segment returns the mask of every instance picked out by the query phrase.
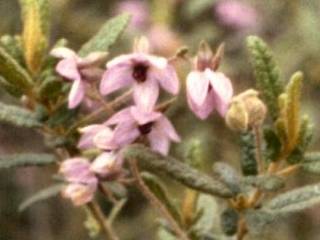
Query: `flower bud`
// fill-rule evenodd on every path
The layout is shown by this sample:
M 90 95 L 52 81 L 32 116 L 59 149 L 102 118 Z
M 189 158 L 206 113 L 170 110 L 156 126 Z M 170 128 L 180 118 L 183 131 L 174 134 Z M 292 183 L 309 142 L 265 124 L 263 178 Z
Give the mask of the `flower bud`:
M 117 172 L 119 172 L 119 170 L 121 166 L 121 161 L 118 161 L 118 159 L 116 155 L 114 153 L 110 152 L 105 152 L 98 156 L 91 165 L 90 169 L 97 174 L 103 176 L 101 177 L 105 177 L 111 175 L 112 175 Z
M 266 117 L 267 109 L 264 103 L 260 100 L 258 96 L 258 92 L 252 89 L 250 89 L 234 97 L 231 102 L 229 109 L 226 116 L 226 122 L 229 127 L 234 130 L 242 131 L 246 131 L 250 127 L 261 125 Z
M 65 161 L 61 164 L 59 171 L 64 177 L 68 182 L 79 183 L 88 183 L 94 181 L 95 179 L 94 173 L 91 172 L 90 167 L 90 163 L 87 159 L 78 157 L 80 158 L 72 158 Z
M 75 183 L 67 185 L 63 192 L 62 191 L 62 196 L 66 198 L 70 199 L 75 206 L 80 206 L 89 202 L 92 200 L 97 187 L 97 182 L 94 182 L 90 184 L 81 184 Z

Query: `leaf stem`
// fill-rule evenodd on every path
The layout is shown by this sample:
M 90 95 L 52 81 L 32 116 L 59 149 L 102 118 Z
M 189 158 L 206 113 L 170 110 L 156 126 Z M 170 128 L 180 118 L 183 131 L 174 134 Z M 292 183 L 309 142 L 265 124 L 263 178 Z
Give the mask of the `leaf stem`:
M 102 229 L 106 236 L 106 240 L 119 240 L 119 238 L 114 232 L 110 224 L 110 223 L 105 217 L 99 205 L 95 202 L 91 202 L 87 204 L 87 205 L 89 209 L 93 215 L 99 223 Z
M 184 231 L 183 231 L 175 220 L 163 204 L 159 200 L 149 189 L 145 184 L 139 172 L 138 166 L 137 165 L 137 161 L 134 159 L 129 159 L 130 168 L 133 175 L 136 180 L 136 184 L 137 186 L 140 190 L 143 195 L 148 199 L 150 203 L 168 222 L 177 236 L 182 240 L 190 240 L 189 238 Z

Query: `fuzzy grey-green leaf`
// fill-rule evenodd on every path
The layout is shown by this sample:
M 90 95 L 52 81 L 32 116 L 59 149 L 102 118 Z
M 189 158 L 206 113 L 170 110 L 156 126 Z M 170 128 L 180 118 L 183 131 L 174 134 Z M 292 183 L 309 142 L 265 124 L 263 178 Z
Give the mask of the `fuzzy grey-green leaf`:
M 280 80 L 280 75 L 279 70 L 275 62 L 271 51 L 263 40 L 256 36 L 249 36 L 247 39 L 247 47 L 249 51 L 251 57 L 251 61 L 254 68 L 257 85 L 258 89 L 260 90 L 268 108 L 268 111 L 271 115 L 273 119 L 276 119 L 278 115 L 278 97 L 283 91 L 283 84 Z
M 80 56 L 85 56 L 92 52 L 101 51 L 105 52 L 108 51 L 109 47 L 113 45 L 117 40 L 120 36 L 126 27 L 130 19 L 130 15 L 126 14 L 121 14 L 107 21 L 96 35 L 86 43 L 83 45 L 79 52 Z
M 62 184 L 58 184 L 51 186 L 36 193 L 29 198 L 22 202 L 19 207 L 19 211 L 21 212 L 25 210 L 34 204 L 48 199 L 52 197 L 57 196 L 61 191 L 64 185 Z
M 54 155 L 50 154 L 45 154 L 25 153 L 20 154 L 1 155 L 0 158 L 0 169 L 5 169 L 21 167 L 38 166 L 44 166 L 52 164 L 56 162 L 56 158 Z
M 122 156 L 126 159 L 137 159 L 138 163 L 142 168 L 147 170 L 155 174 L 159 174 L 161 172 L 166 174 L 177 181 L 185 185 L 190 188 L 206 193 L 224 198 L 228 198 L 233 196 L 233 194 L 230 190 L 225 184 L 218 180 L 205 174 L 200 172 L 184 163 L 175 159 L 171 157 L 166 157 L 159 154 L 153 152 L 149 149 L 143 146 L 139 145 L 132 145 L 125 148 L 121 151 Z
M 305 209 L 313 206 L 316 204 L 320 204 L 320 184 L 315 184 L 296 189 L 279 195 L 264 205 L 263 209 L 271 212 L 275 212 L 279 214 L 284 213 L 288 213 L 297 211 Z
M 35 114 L 25 109 L 16 106 L 3 104 L 4 103 L 0 103 L 0 122 L 12 124 L 16 126 L 22 127 L 26 127 L 30 128 L 35 127 L 40 127 L 41 123 L 37 120 L 37 118 Z

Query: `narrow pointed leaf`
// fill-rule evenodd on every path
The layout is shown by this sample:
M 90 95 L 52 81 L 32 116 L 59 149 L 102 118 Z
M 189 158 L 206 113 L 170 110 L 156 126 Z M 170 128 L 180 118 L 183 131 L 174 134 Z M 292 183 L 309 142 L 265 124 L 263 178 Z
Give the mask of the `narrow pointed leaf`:
M 0 169 L 5 169 L 22 167 L 39 166 L 46 166 L 52 164 L 56 162 L 56 158 L 54 155 L 50 154 L 39 154 L 27 153 L 23 153 L 21 154 L 1 155 L 0 158 Z
M 90 40 L 85 44 L 82 47 L 79 52 L 80 56 L 85 56 L 92 52 L 101 51 L 108 51 L 109 48 L 115 43 L 122 33 L 126 27 L 130 19 L 130 15 L 126 14 L 121 14 L 109 20 L 105 23 L 97 34 Z
M 221 197 L 226 198 L 233 196 L 233 194 L 229 188 L 225 184 L 218 180 L 205 174 L 200 172 L 186 164 L 171 157 L 166 157 L 159 154 L 153 152 L 149 149 L 143 146 L 139 145 L 132 145 L 125 148 L 121 151 L 122 156 L 126 159 L 137 159 L 138 163 L 142 168 L 147 170 L 155 174 L 159 174 L 161 172 L 166 174 L 175 180 L 185 185 L 190 188 L 206 193 L 217 196 Z
M 32 86 L 33 82 L 30 76 L 25 69 L 23 69 L 15 59 L 1 47 L 0 48 L 0 75 L 5 79 L 11 84 L 15 86 L 24 90 L 30 89 Z
M 56 196 L 60 193 L 63 188 L 64 185 L 62 184 L 57 184 L 42 190 L 36 193 L 29 198 L 22 202 L 19 207 L 19 212 L 23 212 L 24 211 L 31 206 L 36 203 L 47 200 L 48 199 Z
M 278 214 L 294 212 L 306 209 L 320 203 L 320 184 L 315 184 L 296 189 L 279 195 L 264 205 L 263 209 L 270 212 L 274 212 Z
M 38 120 L 35 114 L 25 109 L 16 106 L 3 104 L 4 103 L 0 103 L 0 122 L 6 123 L 21 127 L 26 127 L 30 128 L 37 127 L 41 127 L 41 124 Z
M 252 64 L 254 68 L 257 85 L 258 88 L 261 92 L 263 97 L 266 102 L 269 112 L 274 120 L 277 118 L 279 109 L 277 103 L 278 96 L 283 92 L 283 84 L 280 80 L 279 74 L 279 70 L 275 62 L 271 51 L 263 40 L 256 36 L 249 36 L 247 39 L 247 47 L 249 51 L 251 59 Z

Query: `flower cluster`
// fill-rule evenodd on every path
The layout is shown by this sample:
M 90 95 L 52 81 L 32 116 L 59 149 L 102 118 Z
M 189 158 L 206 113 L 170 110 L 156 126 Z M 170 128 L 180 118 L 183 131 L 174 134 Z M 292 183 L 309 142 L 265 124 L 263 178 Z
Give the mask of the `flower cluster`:
M 120 159 L 118 152 L 125 146 L 135 142 L 148 142 L 152 150 L 164 155 L 168 154 L 171 142 L 179 142 L 180 138 L 171 122 L 157 107 L 158 100 L 162 89 L 171 95 L 178 95 L 180 88 L 180 83 L 175 69 L 170 60 L 163 57 L 152 55 L 150 51 L 149 43 L 146 38 L 139 38 L 134 45 L 133 53 L 118 56 L 106 64 L 107 69 L 100 76 L 100 80 L 97 91 L 103 96 L 107 96 L 124 88 L 132 88 L 132 98 L 134 104 L 123 109 L 113 115 L 103 123 L 90 125 L 80 129 L 81 137 L 78 144 L 78 149 L 85 150 L 95 148 L 103 152 L 92 164 L 87 160 L 78 158 L 69 160 L 62 164 L 62 172 L 69 184 L 63 194 L 68 197 L 77 205 L 90 201 L 97 187 L 98 181 L 97 175 L 114 174 L 114 171 L 118 172 L 122 164 L 117 164 L 117 169 L 110 167 L 115 163 L 109 159 Z M 200 119 L 206 119 L 215 108 L 224 117 L 233 93 L 231 82 L 223 73 L 216 72 L 221 56 L 221 50 L 215 56 L 207 45 L 202 44 L 195 60 L 194 70 L 187 77 L 187 97 L 190 108 Z M 87 91 L 91 90 L 93 84 L 88 76 L 98 72 L 101 61 L 106 55 L 102 53 L 93 53 L 84 58 L 80 58 L 72 51 L 65 48 L 59 48 L 52 51 L 53 56 L 64 58 L 57 64 L 57 71 L 61 76 L 74 81 L 69 96 L 69 109 L 77 106 L 85 99 Z
M 91 164 L 88 159 L 80 157 L 68 159 L 63 162 L 60 167 L 60 172 L 64 177 L 68 184 L 63 191 L 63 196 L 70 199 L 76 206 L 82 205 L 91 201 L 97 189 L 99 180 L 102 179 L 110 179 L 117 175 L 121 173 L 122 160 L 116 156 L 111 152 L 107 153 L 100 154 Z

